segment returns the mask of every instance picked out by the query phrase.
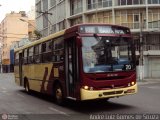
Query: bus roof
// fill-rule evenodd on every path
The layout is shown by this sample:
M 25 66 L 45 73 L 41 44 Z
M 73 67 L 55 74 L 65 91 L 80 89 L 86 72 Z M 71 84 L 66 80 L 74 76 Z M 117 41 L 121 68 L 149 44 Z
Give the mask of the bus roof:
M 112 24 L 102 23 L 86 23 L 82 24 L 77 24 L 74 26 L 73 27 L 77 26 L 89 25 L 102 26 L 103 25 L 110 26 L 121 27 L 130 29 L 128 27 L 119 25 Z M 72 28 L 72 27 L 71 27 L 71 28 Z
M 78 24 L 67 29 L 65 29 L 56 33 L 54 33 L 46 37 L 40 39 L 36 41 L 32 42 L 29 44 L 23 46 L 14 50 L 15 52 L 20 51 L 26 48 L 31 47 L 33 46 L 49 40 L 60 36 L 65 35 L 64 37 L 66 37 L 66 39 L 70 32 L 71 33 L 72 33 L 76 31 L 79 32 L 76 30 L 78 30 L 80 26 L 103 26 L 101 25 L 109 26 L 120 27 L 124 28 L 129 29 L 128 27 L 117 25 L 110 24 L 100 23 L 95 24 L 97 23 L 86 23 L 84 24 Z
M 20 51 L 26 48 L 31 47 L 33 46 L 41 43 L 47 41 L 51 39 L 56 38 L 63 35 L 65 32 L 65 30 L 62 30 L 62 31 L 52 34 L 46 37 L 40 39 L 36 41 L 32 42 L 29 44 L 23 46 L 14 50 L 15 52 Z
M 117 28 L 128 29 L 130 33 L 130 28 L 129 28 L 125 26 L 111 24 L 101 23 L 84 23 L 82 24 L 77 24 L 73 26 L 68 29 L 65 30 L 65 38 L 72 36 L 70 34 L 70 33 L 74 33 L 75 31 L 78 32 L 79 32 L 80 27 L 83 26 L 109 26 Z

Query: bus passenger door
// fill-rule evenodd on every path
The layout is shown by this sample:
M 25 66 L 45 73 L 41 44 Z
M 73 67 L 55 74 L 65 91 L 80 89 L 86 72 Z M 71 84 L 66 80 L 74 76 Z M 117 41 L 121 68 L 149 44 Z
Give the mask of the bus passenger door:
M 22 82 L 23 78 L 22 73 L 22 53 L 19 53 L 19 76 L 20 82 L 20 86 L 22 86 Z
M 66 83 L 67 93 L 67 97 L 71 98 L 75 98 L 76 81 L 76 62 L 75 64 L 76 58 L 76 49 L 75 42 L 72 38 L 71 40 L 66 40 L 65 43 L 66 41 L 65 46 L 66 44 L 65 51 L 66 52 L 65 56 L 66 54 L 65 59 L 65 68 L 66 74 L 65 72 L 66 76 Z

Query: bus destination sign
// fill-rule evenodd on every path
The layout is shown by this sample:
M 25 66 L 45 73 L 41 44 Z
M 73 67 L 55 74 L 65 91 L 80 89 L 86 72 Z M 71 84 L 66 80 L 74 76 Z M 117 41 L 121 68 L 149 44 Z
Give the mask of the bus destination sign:
M 130 34 L 130 33 L 129 29 L 121 27 L 113 26 L 80 26 L 80 33 L 93 33 L 108 34 Z

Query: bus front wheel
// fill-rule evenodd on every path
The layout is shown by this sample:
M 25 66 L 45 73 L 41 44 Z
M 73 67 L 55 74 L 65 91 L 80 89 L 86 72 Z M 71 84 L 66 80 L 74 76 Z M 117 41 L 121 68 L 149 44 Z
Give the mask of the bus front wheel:
M 56 84 L 55 88 L 54 89 L 54 94 L 56 103 L 60 105 L 63 105 L 64 101 L 64 97 L 62 88 L 60 84 Z

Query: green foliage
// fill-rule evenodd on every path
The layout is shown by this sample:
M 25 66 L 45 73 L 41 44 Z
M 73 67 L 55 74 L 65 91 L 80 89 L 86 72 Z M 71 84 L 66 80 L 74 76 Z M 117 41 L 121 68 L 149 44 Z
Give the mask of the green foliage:
M 36 34 L 36 38 L 37 40 L 41 38 L 42 36 L 42 35 L 39 31 L 35 30 L 34 31 L 35 36 Z

